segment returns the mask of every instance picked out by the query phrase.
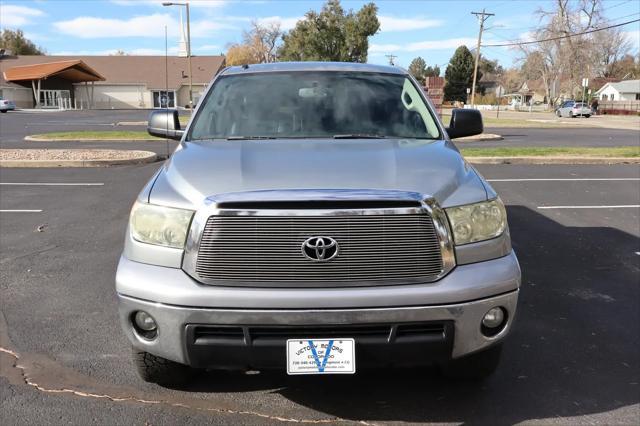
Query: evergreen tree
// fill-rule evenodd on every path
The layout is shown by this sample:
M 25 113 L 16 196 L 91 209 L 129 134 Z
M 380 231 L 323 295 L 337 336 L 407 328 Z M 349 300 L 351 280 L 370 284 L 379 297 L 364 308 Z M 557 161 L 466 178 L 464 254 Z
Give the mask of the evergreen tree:
M 467 98 L 466 88 L 471 89 L 474 66 L 474 60 L 473 56 L 467 47 L 463 45 L 457 48 L 449 63 L 445 72 L 445 77 L 446 81 L 444 89 L 444 100 L 449 101 L 465 101 Z M 481 73 L 478 72 L 477 80 L 481 79 Z
M 427 77 L 439 77 L 440 75 L 440 69 L 437 65 L 433 66 L 434 67 L 429 66 L 426 68 L 424 76 Z
M 341 5 L 339 0 L 328 0 L 323 6 L 321 12 L 311 11 L 307 12 L 304 18 L 297 22 L 296 26 L 287 34 L 283 35 L 283 44 L 278 53 L 278 59 L 288 61 L 324 61 L 367 62 L 368 38 L 378 32 L 380 25 L 377 15 L 377 5 L 370 3 L 365 5 L 355 13 L 351 10 L 345 12 Z
M 412 60 L 408 68 L 408 72 L 419 82 L 424 85 L 424 79 L 427 66 L 426 61 L 421 57 L 417 57 Z

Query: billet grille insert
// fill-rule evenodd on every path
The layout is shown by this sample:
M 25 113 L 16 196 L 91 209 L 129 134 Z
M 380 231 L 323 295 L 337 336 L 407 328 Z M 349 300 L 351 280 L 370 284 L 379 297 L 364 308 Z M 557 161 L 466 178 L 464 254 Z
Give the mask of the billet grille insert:
M 208 218 L 201 238 L 196 265 L 197 278 L 207 281 L 220 281 L 232 284 L 247 283 L 289 283 L 293 286 L 300 285 L 343 283 L 351 285 L 374 281 L 381 285 L 390 280 L 415 279 L 433 280 L 443 271 L 443 263 L 439 241 L 432 218 L 426 214 L 383 214 L 377 215 L 295 216 L 212 216 Z M 334 238 L 339 243 L 339 255 L 326 262 L 314 262 L 304 257 L 301 251 L 302 243 L 312 236 L 324 236 Z

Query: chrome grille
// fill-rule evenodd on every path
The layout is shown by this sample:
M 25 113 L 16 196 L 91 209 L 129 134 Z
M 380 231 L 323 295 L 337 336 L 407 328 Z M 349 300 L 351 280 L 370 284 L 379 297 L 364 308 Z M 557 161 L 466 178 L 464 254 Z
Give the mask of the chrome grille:
M 226 282 L 232 285 L 270 283 L 293 286 L 348 285 L 388 284 L 388 281 L 409 279 L 429 281 L 438 277 L 444 269 L 439 240 L 431 217 L 426 214 L 375 214 L 371 215 L 299 216 L 210 216 L 205 225 L 198 252 L 195 271 L 198 278 L 206 282 L 214 281 L 222 285 Z M 339 255 L 328 262 L 314 262 L 304 257 L 301 251 L 302 243 L 312 236 L 324 236 L 334 238 L 339 244 Z

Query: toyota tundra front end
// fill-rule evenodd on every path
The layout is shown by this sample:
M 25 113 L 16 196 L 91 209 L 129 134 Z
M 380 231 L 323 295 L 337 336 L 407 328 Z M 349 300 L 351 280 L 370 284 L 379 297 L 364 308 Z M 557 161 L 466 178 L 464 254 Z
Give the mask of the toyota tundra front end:
M 185 130 L 181 129 L 176 111 L 155 111 L 149 119 L 149 133 L 182 140 L 177 150 L 145 187 L 133 206 L 116 280 L 122 326 L 132 344 L 138 369 L 143 379 L 164 384 L 187 379 L 193 369 L 282 369 L 291 374 L 352 374 L 362 368 L 437 364 L 449 375 L 484 377 L 497 367 L 502 342 L 514 322 L 520 281 L 520 267 L 511 246 L 505 206 L 489 184 L 463 159 L 450 138 L 482 133 L 482 119 L 476 110 L 454 110 L 449 128 L 444 128 L 417 83 L 402 69 L 372 65 L 331 63 L 280 63 L 227 68 L 213 80 Z

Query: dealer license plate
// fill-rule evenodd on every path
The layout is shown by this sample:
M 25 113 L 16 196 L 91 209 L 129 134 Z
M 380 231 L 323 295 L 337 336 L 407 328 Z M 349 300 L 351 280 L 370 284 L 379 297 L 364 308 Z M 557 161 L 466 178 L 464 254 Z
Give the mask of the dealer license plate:
M 287 371 L 288 375 L 310 374 L 355 374 L 355 341 L 351 338 L 335 338 L 333 339 L 291 339 L 287 340 Z

